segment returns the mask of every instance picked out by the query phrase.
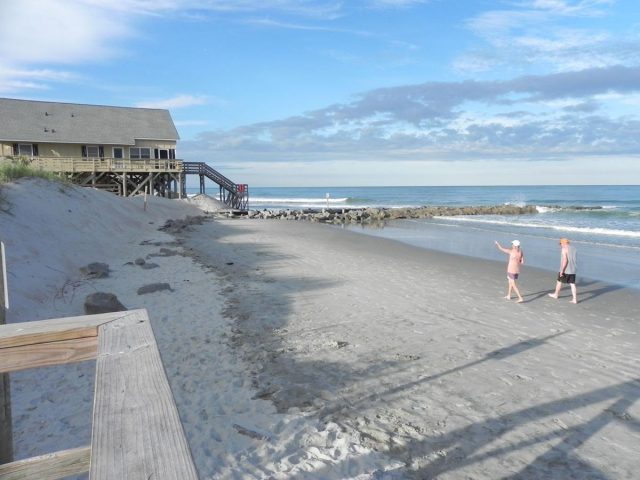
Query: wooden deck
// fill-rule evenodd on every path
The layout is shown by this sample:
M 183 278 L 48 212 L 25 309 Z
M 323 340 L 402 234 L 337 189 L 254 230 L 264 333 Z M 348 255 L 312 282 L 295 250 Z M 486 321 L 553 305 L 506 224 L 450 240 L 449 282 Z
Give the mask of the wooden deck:
M 55 479 L 88 472 L 91 479 L 197 479 L 197 474 L 153 334 L 146 310 L 132 311 L 0 325 L 0 372 L 4 372 L 96 359 L 96 375 L 91 445 L 0 465 L 0 479 Z
M 247 212 L 249 203 L 249 190 L 247 184 L 236 184 L 204 162 L 190 162 L 174 159 L 128 159 L 106 158 L 50 157 L 0 157 L 0 161 L 22 162 L 34 169 L 54 173 L 76 184 L 110 191 L 122 196 L 128 196 L 144 193 L 173 198 L 186 198 L 186 179 L 188 175 L 199 175 L 200 193 L 205 193 L 205 179 L 209 179 L 219 186 L 219 200 L 232 209 L 242 212 Z

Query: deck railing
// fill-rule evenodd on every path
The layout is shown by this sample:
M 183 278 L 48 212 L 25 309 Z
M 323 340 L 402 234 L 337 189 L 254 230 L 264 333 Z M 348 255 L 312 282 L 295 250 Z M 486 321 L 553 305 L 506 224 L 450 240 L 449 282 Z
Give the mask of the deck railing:
M 103 188 L 113 189 L 123 195 L 138 192 L 147 182 L 142 174 L 165 174 L 169 176 L 167 183 L 162 189 L 164 192 L 170 181 L 180 182 L 180 196 L 186 195 L 186 175 L 198 175 L 200 179 L 200 193 L 205 193 L 204 179 L 208 178 L 217 184 L 220 188 L 219 199 L 230 208 L 242 212 L 247 212 L 249 205 L 249 192 L 248 185 L 235 183 L 204 162 L 192 162 L 174 159 L 128 159 L 106 158 L 48 157 L 0 157 L 0 163 L 4 159 L 8 161 L 19 162 L 35 169 L 62 174 L 82 185 Z M 95 180 L 105 176 L 110 176 L 110 182 L 101 185 Z M 130 187 L 126 177 L 131 174 L 138 176 Z M 122 178 L 118 180 L 113 180 L 114 175 Z
M 39 367 L 96 359 L 95 387 L 92 432 L 90 445 L 0 465 L 0 480 L 35 478 L 40 480 L 57 479 L 89 472 L 89 479 L 197 479 L 197 474 L 158 350 L 146 310 L 134 310 L 121 312 L 11 324 L 0 326 L 0 373 Z
M 73 173 L 80 172 L 107 172 L 111 171 L 116 172 L 122 171 L 133 172 L 148 172 L 152 171 L 175 172 L 179 172 L 183 171 L 183 163 L 181 160 L 169 159 L 135 159 L 103 158 L 47 157 L 31 157 L 24 162 L 33 168 L 45 171 Z
M 208 178 L 220 186 L 220 195 L 219 199 L 229 207 L 241 211 L 248 211 L 249 194 L 248 185 L 244 184 L 237 184 L 232 181 L 213 168 L 205 162 L 191 162 L 185 161 L 183 164 L 185 174 L 196 174 L 200 176 L 200 193 L 205 193 L 204 178 Z

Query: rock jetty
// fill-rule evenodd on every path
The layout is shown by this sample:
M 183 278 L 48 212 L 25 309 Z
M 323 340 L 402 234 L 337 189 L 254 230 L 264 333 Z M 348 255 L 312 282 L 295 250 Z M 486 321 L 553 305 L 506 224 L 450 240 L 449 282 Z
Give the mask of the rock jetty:
M 437 216 L 482 215 L 516 215 L 537 213 L 536 206 L 497 205 L 499 206 L 464 206 L 460 207 L 442 206 L 427 206 L 411 208 L 373 208 L 351 209 L 334 209 L 276 210 L 249 211 L 248 218 L 254 218 L 292 220 L 299 220 L 324 223 L 339 224 L 369 224 L 373 225 L 382 224 L 390 220 L 402 219 L 429 218 Z

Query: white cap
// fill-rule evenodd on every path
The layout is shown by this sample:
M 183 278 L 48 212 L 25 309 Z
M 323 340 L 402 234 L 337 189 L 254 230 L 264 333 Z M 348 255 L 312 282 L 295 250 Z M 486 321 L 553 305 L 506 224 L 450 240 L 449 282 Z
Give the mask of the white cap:
M 512 243 L 512 245 L 517 247 L 520 246 L 520 241 L 518 240 L 514 240 L 510 243 Z

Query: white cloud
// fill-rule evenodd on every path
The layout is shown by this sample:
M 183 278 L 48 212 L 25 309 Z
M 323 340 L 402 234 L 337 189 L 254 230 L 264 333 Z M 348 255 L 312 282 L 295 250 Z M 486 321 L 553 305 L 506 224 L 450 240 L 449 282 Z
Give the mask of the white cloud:
M 224 131 L 202 132 L 196 141 L 183 142 L 183 149 L 197 151 L 196 156 L 218 161 L 233 156 L 234 160 L 270 162 L 276 159 L 287 161 L 369 160 L 375 157 L 396 161 L 438 157 L 442 159 L 523 158 L 562 158 L 568 155 L 640 154 L 640 139 L 635 133 L 640 127 L 640 117 L 636 114 L 621 115 L 608 103 L 595 98 L 603 94 L 640 95 L 640 67 L 617 67 L 535 76 L 522 76 L 503 81 L 432 82 L 368 91 L 349 102 L 276 121 L 251 124 Z
M 82 61 L 92 61 L 114 55 L 117 51 L 110 46 L 114 40 L 130 34 L 125 21 L 112 15 L 105 15 L 79 1 L 45 0 L 22 0 L 18 2 L 3 2 L 2 12 L 4 20 L 0 33 L 0 57 L 5 65 L 20 65 L 37 63 L 72 64 Z
M 38 71 L 37 65 L 47 64 L 53 73 L 57 65 L 71 66 L 86 62 L 98 63 L 123 54 L 124 40 L 140 35 L 134 26 L 142 17 L 152 15 L 175 15 L 188 18 L 203 17 L 213 12 L 221 14 L 254 14 L 258 12 L 277 12 L 306 18 L 325 19 L 334 18 L 340 14 L 342 7 L 340 2 L 328 0 L 310 2 L 306 0 L 18 0 L 0 0 L 0 17 L 3 21 L 0 30 L 0 92 L 18 92 L 25 89 L 50 88 L 51 82 L 71 80 L 73 76 L 62 70 L 48 77 L 40 76 L 36 82 L 29 72 Z
M 84 0 L 84 3 L 114 10 L 132 13 L 156 15 L 170 12 L 174 12 L 189 14 L 189 12 L 212 12 L 225 14 L 266 12 L 270 11 L 312 18 L 334 18 L 339 15 L 342 9 L 342 2 L 335 0 L 318 0 L 311 2 L 307 0 Z
M 180 94 L 170 98 L 138 102 L 135 107 L 148 108 L 171 109 L 177 109 L 206 104 L 210 102 L 209 97 L 204 95 L 198 95 Z
M 0 30 L 0 91 L 11 93 L 24 90 L 49 88 L 52 82 L 67 82 L 80 78 L 70 71 L 51 68 L 44 69 L 36 67 L 41 64 L 70 66 L 83 62 L 98 62 L 118 54 L 117 48 L 118 40 L 131 35 L 127 20 L 116 15 L 105 15 L 103 10 L 86 4 L 78 0 L 22 0 L 18 2 L 3 2 L 1 6 L 3 24 Z
M 79 78 L 71 72 L 46 69 L 23 69 L 9 68 L 0 64 L 0 93 L 5 94 L 28 90 L 44 90 L 49 89 L 49 82 L 68 82 Z
M 606 7 L 613 4 L 613 0 L 584 0 L 580 1 L 558 0 L 529 0 L 512 3 L 512 8 L 486 11 L 466 21 L 467 28 L 485 42 L 486 46 L 476 45 L 473 51 L 465 52 L 453 61 L 453 66 L 460 71 L 485 71 L 500 65 L 506 65 L 517 68 L 527 64 L 559 71 L 566 71 L 619 64 L 640 60 L 640 40 L 635 37 L 625 37 L 624 33 L 607 31 L 592 27 L 568 27 L 566 23 L 576 19 L 592 19 L 607 14 Z

